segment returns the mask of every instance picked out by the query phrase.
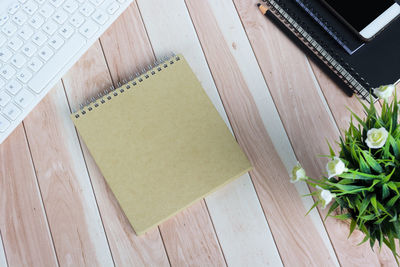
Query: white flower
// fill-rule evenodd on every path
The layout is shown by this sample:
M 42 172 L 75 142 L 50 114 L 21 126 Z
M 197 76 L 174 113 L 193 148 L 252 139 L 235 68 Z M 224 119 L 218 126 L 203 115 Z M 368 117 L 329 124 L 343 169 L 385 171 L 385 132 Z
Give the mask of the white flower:
M 308 179 L 308 176 L 307 178 L 305 170 L 301 167 L 300 163 L 297 163 L 293 168 L 290 176 L 291 178 L 291 182 L 294 183 L 299 181 L 303 181 Z
M 375 149 L 380 148 L 384 146 L 386 142 L 388 137 L 388 133 L 386 129 L 383 127 L 382 127 L 378 129 L 374 128 L 370 129 L 367 133 L 367 137 L 366 141 L 365 141 L 369 148 L 371 148 Z
M 324 209 L 325 209 L 327 205 L 331 202 L 336 195 L 332 193 L 328 190 L 323 189 L 318 186 L 317 185 L 318 192 L 317 196 L 321 204 L 323 210 Z
M 395 89 L 395 86 L 393 85 L 385 85 L 374 89 L 374 94 L 381 99 L 385 99 L 386 100 L 390 97 L 391 97 Z
M 327 163 L 326 167 L 328 174 L 328 178 L 333 178 L 331 177 L 337 176 L 347 171 L 347 167 L 346 169 L 344 162 L 339 158 L 337 157 L 333 157 L 335 158 L 331 161 Z

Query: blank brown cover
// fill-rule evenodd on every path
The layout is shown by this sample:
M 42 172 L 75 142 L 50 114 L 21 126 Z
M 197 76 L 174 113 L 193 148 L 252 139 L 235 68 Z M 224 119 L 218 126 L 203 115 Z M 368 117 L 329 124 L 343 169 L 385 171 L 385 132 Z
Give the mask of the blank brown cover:
M 71 116 L 79 132 L 137 234 L 142 234 L 188 206 L 204 197 L 218 188 L 249 171 L 252 167 L 192 71 L 183 56 L 179 55 L 158 66 L 106 96 L 92 104 Z

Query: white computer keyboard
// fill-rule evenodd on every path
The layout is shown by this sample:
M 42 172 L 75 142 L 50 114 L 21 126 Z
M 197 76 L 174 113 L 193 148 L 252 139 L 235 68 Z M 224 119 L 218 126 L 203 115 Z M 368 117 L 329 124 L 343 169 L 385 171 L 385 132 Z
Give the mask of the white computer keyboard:
M 0 4 L 4 11 L 0 16 L 0 145 L 7 137 L 55 84 L 61 77 L 97 39 L 128 6 L 133 0 L 12 0 L 0 0 Z M 3 1 L 9 2 L 5 9 Z

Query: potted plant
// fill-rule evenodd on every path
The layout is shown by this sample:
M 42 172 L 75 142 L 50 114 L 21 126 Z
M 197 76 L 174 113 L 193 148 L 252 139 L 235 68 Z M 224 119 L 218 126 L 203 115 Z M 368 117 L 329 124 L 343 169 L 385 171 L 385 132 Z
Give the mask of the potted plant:
M 372 248 L 377 241 L 380 248 L 384 245 L 389 247 L 398 263 L 398 255 L 396 251 L 396 243 L 400 238 L 400 140 L 399 105 L 396 94 L 390 102 L 389 99 L 395 90 L 395 84 L 374 89 L 374 93 L 384 101 L 381 110 L 377 110 L 372 100 L 370 105 L 366 105 L 360 101 L 363 106 L 365 114 L 364 120 L 351 111 L 351 118 L 349 127 L 339 141 L 340 151 L 337 155 L 329 144 L 330 153 L 325 176 L 320 179 L 314 179 L 307 176 L 305 170 L 298 164 L 292 169 L 291 181 L 295 182 L 303 180 L 316 189 L 311 195 L 317 198 L 311 210 L 320 204 L 324 208 L 332 202 L 329 208 L 327 217 L 329 216 L 350 222 L 350 236 L 356 228 L 366 236 L 360 244 L 369 241 Z M 332 215 L 333 211 L 337 211 L 336 215 Z

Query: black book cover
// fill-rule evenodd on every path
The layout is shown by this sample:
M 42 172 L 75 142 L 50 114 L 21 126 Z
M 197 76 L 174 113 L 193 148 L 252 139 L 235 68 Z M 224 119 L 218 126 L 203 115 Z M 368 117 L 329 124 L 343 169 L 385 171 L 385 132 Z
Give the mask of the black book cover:
M 400 77 L 400 18 L 392 23 L 382 32 L 371 41 L 367 43 L 359 49 L 352 55 L 348 54 L 327 32 L 310 17 L 308 13 L 297 4 L 295 0 L 273 0 L 283 9 L 304 29 L 351 74 L 362 85 L 369 90 L 380 86 L 395 83 Z M 298 40 L 296 42 L 305 52 L 310 53 L 310 49 Z M 287 28 L 284 29 L 285 33 L 294 40 L 295 35 L 289 33 Z M 322 60 L 314 56 L 313 59 L 317 62 L 326 66 Z M 334 73 L 328 68 L 324 69 L 331 75 Z M 339 82 L 340 87 L 348 87 L 343 83 Z M 275 19 L 276 25 L 281 23 Z M 261 0 L 268 3 L 271 0 Z

